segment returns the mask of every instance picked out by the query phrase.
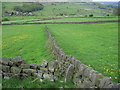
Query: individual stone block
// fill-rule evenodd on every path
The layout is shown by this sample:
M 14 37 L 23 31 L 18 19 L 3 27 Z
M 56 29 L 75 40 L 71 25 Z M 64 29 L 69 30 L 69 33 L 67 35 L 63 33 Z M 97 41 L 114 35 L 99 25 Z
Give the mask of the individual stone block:
M 30 69 L 30 65 L 28 64 L 22 64 L 21 63 L 20 68 L 25 69 Z
M 8 65 L 8 64 L 10 60 L 9 58 L 4 58 L 6 57 L 2 58 L 2 64 L 4 65 Z
M 10 67 L 8 66 L 2 65 L 2 71 L 5 72 L 10 72 Z
M 65 81 L 70 81 L 72 79 L 74 71 L 74 67 L 71 63 L 70 65 L 66 71 L 65 76 Z
M 55 68 L 56 68 L 55 63 L 56 62 L 52 61 L 48 63 L 48 69 L 50 72 L 54 72 Z
M 9 61 L 8 65 L 11 66 L 13 66 L 13 62 L 11 61 Z
M 84 75 L 84 71 L 87 67 L 87 66 L 83 64 L 79 64 L 78 69 L 78 70 L 81 75 Z
M 100 81 L 100 80 L 104 77 L 100 74 L 93 73 L 92 76 L 92 80 L 91 78 L 93 85 L 97 85 L 95 86 L 99 87 Z
M 79 60 L 75 60 L 74 64 L 75 66 L 75 70 L 78 70 L 78 68 L 81 63 Z
M 33 74 L 37 72 L 37 71 L 33 69 L 23 69 L 23 73 L 30 75 L 28 76 L 35 75 Z
M 31 64 L 30 67 L 32 69 L 37 69 L 37 65 L 33 64 Z
M 43 68 L 41 67 L 39 71 L 38 69 L 38 73 L 48 73 L 48 69 L 47 68 Z
M 11 61 L 12 61 L 14 66 L 20 66 L 21 64 L 25 64 L 25 61 L 20 58 L 22 57 L 18 56 L 11 59 Z
M 112 85 L 112 82 L 110 78 L 108 77 L 103 77 L 100 82 L 99 87 L 101 88 L 105 87 L 106 89 L 111 83 Z
M 21 78 L 19 79 L 23 79 L 29 76 L 27 75 L 29 74 L 22 73 L 20 73 L 19 77 Z
M 91 70 L 94 70 L 90 67 L 89 67 L 85 69 L 84 72 L 84 76 L 89 77 L 89 74 Z
M 19 74 L 21 72 L 21 68 L 15 67 L 11 67 L 11 73 L 15 74 Z
M 34 73 L 33 76 L 38 78 L 41 79 L 43 78 L 42 75 L 43 77 L 43 73 Z
M 46 60 L 43 60 L 41 64 L 41 67 L 45 67 L 43 68 L 47 67 L 48 63 Z
M 50 74 L 45 74 L 47 73 L 43 74 L 43 78 L 45 79 L 49 79 L 50 80 L 51 79 L 49 75 Z

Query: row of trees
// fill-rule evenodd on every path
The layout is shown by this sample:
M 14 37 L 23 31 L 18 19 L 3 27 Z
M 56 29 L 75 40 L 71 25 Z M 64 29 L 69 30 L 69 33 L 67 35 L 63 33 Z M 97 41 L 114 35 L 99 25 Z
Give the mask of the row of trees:
M 15 5 L 14 10 L 21 12 L 29 12 L 41 10 L 45 7 L 41 4 L 39 3 L 24 3 L 23 6 L 16 6 Z

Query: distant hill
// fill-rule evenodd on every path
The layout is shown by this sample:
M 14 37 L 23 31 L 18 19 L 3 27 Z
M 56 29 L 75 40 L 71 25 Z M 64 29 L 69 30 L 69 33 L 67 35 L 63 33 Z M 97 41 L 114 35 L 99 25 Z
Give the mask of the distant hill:
M 118 5 L 118 2 L 99 2 L 107 5 L 109 5 L 115 7 L 119 6 Z
M 32 13 L 35 15 L 44 15 L 51 16 L 49 15 L 54 16 L 60 16 L 64 15 L 69 16 L 83 16 L 93 14 L 95 16 L 105 16 L 109 14 L 110 15 L 112 15 L 114 7 L 112 7 L 106 4 L 102 4 L 98 2 L 65 2 L 65 3 L 63 2 L 61 3 L 41 3 L 44 5 L 44 9 L 43 10 L 33 11 Z M 23 4 L 24 3 L 20 3 L 6 2 L 7 3 L 3 3 L 3 15 L 6 12 L 12 12 L 10 11 L 16 12 L 13 8 L 16 6 L 22 6 Z

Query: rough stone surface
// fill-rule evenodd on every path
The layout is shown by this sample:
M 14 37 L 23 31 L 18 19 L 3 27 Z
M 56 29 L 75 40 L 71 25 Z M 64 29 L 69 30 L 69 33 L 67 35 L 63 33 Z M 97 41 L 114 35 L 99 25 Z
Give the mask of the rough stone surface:
M 21 72 L 21 68 L 15 67 L 11 67 L 11 73 L 15 74 L 19 74 Z
M 38 71 L 31 69 L 23 69 L 23 73 L 27 74 L 31 76 L 31 75 L 35 75 L 33 74 L 37 72 Z

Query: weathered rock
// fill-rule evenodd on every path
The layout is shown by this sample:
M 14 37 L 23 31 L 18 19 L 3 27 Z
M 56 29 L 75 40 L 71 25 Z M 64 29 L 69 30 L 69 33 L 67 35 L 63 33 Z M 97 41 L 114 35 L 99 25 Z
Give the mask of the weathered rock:
M 37 72 L 36 70 L 32 69 L 23 69 L 23 73 L 28 74 L 30 76 Z
M 22 64 L 21 63 L 20 68 L 25 69 L 30 69 L 30 65 L 28 64 Z
M 39 78 L 39 79 L 43 78 L 42 75 L 44 74 L 40 73 L 34 73 L 33 76 Z
M 89 77 L 89 74 L 91 70 L 94 70 L 90 67 L 89 67 L 85 69 L 84 72 L 84 76 Z
M 72 79 L 74 70 L 74 67 L 71 63 L 66 72 L 65 78 L 65 81 L 70 81 Z
M 52 61 L 48 63 L 48 69 L 50 72 L 54 72 L 54 67 L 55 69 L 54 65 L 55 67 L 55 63 Z
M 87 67 L 87 66 L 83 64 L 79 64 L 78 69 L 78 70 L 81 75 L 84 75 L 84 71 Z
M 97 85 L 95 86 L 99 87 L 100 81 L 100 80 L 104 77 L 100 74 L 93 73 L 92 76 L 92 81 L 93 85 Z
M 30 67 L 32 69 L 36 69 L 37 67 L 37 65 L 33 64 L 31 64 Z
M 2 70 L 2 64 L 0 64 L 0 70 Z
M 11 61 L 9 61 L 8 65 L 11 66 L 13 66 L 13 62 Z
M 18 56 L 11 59 L 11 61 L 12 61 L 14 66 L 18 66 L 26 62 L 23 61 L 25 60 L 22 60 L 20 56 Z
M 43 68 L 47 67 L 48 63 L 46 60 L 43 60 L 41 64 L 41 67 L 45 67 Z
M 4 58 L 6 57 L 2 58 L 2 64 L 4 65 L 8 65 L 8 64 L 10 60 L 9 58 Z
M 10 72 L 10 67 L 8 66 L 2 65 L 2 71 L 5 72 Z
M 49 79 L 50 81 L 50 77 L 49 74 L 45 74 L 47 73 L 43 74 L 43 78 L 45 79 Z
M 81 63 L 79 60 L 75 60 L 74 64 L 75 62 L 74 66 L 75 64 L 75 70 L 77 71 L 79 66 Z
M 106 89 L 111 83 L 112 85 L 111 79 L 108 77 L 103 77 L 100 81 L 99 87 L 101 88 L 105 87 Z
M 38 73 L 48 73 L 48 69 L 47 68 L 43 68 L 41 67 L 39 71 L 38 69 Z
M 19 77 L 22 79 L 26 78 L 27 76 L 28 78 L 28 74 L 22 73 L 20 73 Z
M 15 67 L 11 67 L 11 73 L 15 74 L 19 74 L 21 72 L 21 68 Z

